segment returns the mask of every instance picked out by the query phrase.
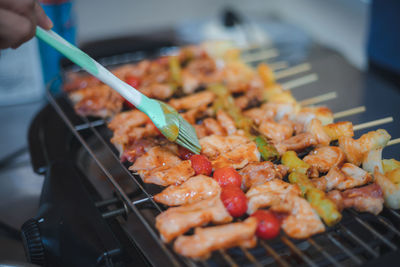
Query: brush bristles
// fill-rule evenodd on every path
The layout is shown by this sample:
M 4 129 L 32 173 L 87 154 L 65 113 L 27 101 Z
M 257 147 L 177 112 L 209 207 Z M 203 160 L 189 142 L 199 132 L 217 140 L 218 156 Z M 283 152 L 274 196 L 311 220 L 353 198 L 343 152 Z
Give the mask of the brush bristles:
M 199 154 L 201 150 L 201 147 L 199 143 L 197 135 L 193 127 L 185 120 L 180 116 L 179 117 L 179 134 L 177 139 L 176 142 L 180 145 L 188 149 L 194 153 Z

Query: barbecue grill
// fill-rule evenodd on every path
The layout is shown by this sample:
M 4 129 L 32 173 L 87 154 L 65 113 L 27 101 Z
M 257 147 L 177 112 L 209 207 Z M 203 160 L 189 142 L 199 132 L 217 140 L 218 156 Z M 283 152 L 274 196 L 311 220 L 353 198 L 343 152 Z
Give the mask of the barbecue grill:
M 112 133 L 106 126 L 106 120 L 77 116 L 68 98 L 64 95 L 55 96 L 48 87 L 47 95 L 49 104 L 41 110 L 32 123 L 29 133 L 29 140 L 32 163 L 35 172 L 46 175 L 41 201 L 41 207 L 37 216 L 23 224 L 22 232 L 28 259 L 32 263 L 50 266 L 86 266 L 90 265 L 113 266 L 147 265 L 160 266 L 264 266 L 283 265 L 325 266 L 330 265 L 340 266 L 393 264 L 400 259 L 400 211 L 386 209 L 377 216 L 365 213 L 358 213 L 350 209 L 343 211 L 343 219 L 339 224 L 329 228 L 324 233 L 313 236 L 305 240 L 294 240 L 282 233 L 279 237 L 271 241 L 258 241 L 258 245 L 252 249 L 238 247 L 214 252 L 208 260 L 195 261 L 181 256 L 173 252 L 172 246 L 162 242 L 155 227 L 155 217 L 166 208 L 153 200 L 151 196 L 161 191 L 161 187 L 142 183 L 140 177 L 128 171 L 127 166 L 120 162 L 117 151 L 109 141 Z M 106 59 L 101 63 L 109 65 L 139 60 L 148 56 L 144 53 L 135 53 Z M 334 70 L 351 69 L 344 60 L 331 51 L 323 50 L 324 56 L 332 62 Z M 390 86 L 383 83 L 383 92 L 393 96 L 392 101 L 399 101 L 400 97 Z M 396 137 L 400 136 L 399 130 L 392 130 L 388 131 Z M 362 120 L 363 116 L 355 116 L 355 120 Z M 322 52 L 320 48 L 316 53 L 320 57 Z M 376 77 L 375 84 L 382 83 Z M 368 97 L 363 101 L 367 103 L 371 101 Z M 159 50 L 164 54 L 167 49 Z M 373 101 L 380 102 L 379 97 Z M 323 60 L 324 65 L 330 64 Z M 385 112 L 384 106 L 380 112 Z

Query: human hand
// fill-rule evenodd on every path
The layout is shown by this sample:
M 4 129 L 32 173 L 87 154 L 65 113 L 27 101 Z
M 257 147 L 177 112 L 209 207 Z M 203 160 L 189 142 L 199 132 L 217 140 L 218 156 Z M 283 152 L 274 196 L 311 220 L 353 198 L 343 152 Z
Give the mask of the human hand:
M 10 48 L 18 48 L 20 45 L 29 40 L 35 35 L 36 25 L 40 26 L 45 29 L 50 29 L 53 25 L 52 21 L 47 16 L 42 8 L 36 0 L 0 0 L 0 49 Z

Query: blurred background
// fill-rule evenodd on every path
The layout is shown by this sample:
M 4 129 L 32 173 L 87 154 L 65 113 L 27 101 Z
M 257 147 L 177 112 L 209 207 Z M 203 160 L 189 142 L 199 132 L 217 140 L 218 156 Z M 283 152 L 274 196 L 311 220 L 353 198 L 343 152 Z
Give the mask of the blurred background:
M 399 59 L 398 55 L 392 55 L 390 60 L 375 51 L 388 51 L 385 47 L 385 36 L 369 36 L 380 32 L 379 27 L 385 28 L 387 24 L 371 23 L 371 13 L 383 9 L 367 0 L 283 0 L 277 1 L 255 0 L 151 0 L 143 1 L 121 0 L 77 0 L 73 1 L 43 1 L 44 8 L 55 23 L 55 30 L 82 48 L 90 55 L 96 58 L 102 58 L 143 49 L 150 44 L 156 43 L 167 46 L 201 42 L 205 40 L 227 39 L 235 41 L 240 46 L 256 44 L 279 50 L 280 57 L 275 60 L 285 60 L 291 64 L 311 61 L 316 72 L 326 66 L 317 85 L 312 85 L 309 91 L 295 93 L 301 98 L 313 95 L 316 87 L 341 91 L 353 90 L 351 101 L 354 106 L 372 101 L 365 98 L 364 91 L 368 83 L 363 75 L 369 70 L 368 66 L 377 66 L 377 73 L 390 73 L 378 84 L 390 88 L 398 88 Z M 0 51 L 0 119 L 3 123 L 0 139 L 0 260 L 23 261 L 25 258 L 18 232 L 22 222 L 36 214 L 43 178 L 32 173 L 27 147 L 27 131 L 31 120 L 45 103 L 45 84 L 60 73 L 60 56 L 33 39 L 16 50 Z M 346 62 L 346 68 L 339 70 L 328 65 L 328 58 Z M 345 104 L 339 100 L 330 104 L 339 110 Z M 399 9 L 399 4 L 395 0 L 385 2 Z M 379 46 L 375 43 L 378 37 L 380 41 Z M 333 84 L 342 79 L 343 83 Z M 328 74 L 337 72 L 333 77 Z M 382 14 L 375 16 L 382 18 Z

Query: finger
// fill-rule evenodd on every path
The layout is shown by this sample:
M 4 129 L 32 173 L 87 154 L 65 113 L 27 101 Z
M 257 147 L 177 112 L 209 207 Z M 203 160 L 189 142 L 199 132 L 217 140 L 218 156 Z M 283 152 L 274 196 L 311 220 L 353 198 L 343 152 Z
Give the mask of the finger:
M 10 10 L 8 11 L 13 11 L 21 15 L 29 16 L 29 15 L 33 13 L 35 6 L 36 1 L 34 0 L 13 0 L 9 1 L 4 0 L 0 0 L 0 8 Z
M 9 47 L 16 48 L 33 37 L 35 32 L 35 28 L 31 21 L 25 17 L 5 9 L 0 9 L 0 17 L 2 18 L 0 21 L 0 49 L 9 48 Z
M 53 24 L 49 17 L 46 15 L 42 7 L 36 2 L 35 6 L 35 10 L 34 12 L 37 24 L 39 26 L 47 30 L 51 29 L 53 26 Z

